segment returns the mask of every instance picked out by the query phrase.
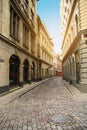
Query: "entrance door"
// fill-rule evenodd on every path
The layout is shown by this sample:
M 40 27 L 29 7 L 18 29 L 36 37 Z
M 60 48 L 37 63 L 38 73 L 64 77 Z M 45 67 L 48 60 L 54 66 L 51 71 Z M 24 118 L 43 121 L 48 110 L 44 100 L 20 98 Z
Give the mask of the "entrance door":
M 28 60 L 25 60 L 23 64 L 23 76 L 24 82 L 27 82 L 28 81 L 29 73 L 29 65 Z
M 79 63 L 76 63 L 76 83 L 79 84 L 80 78 L 80 67 Z
M 35 79 L 35 66 L 34 62 L 32 62 L 31 71 L 31 80 L 34 81 Z
M 80 80 L 80 62 L 79 64 L 80 58 L 80 52 L 78 50 L 75 54 L 76 67 L 76 83 L 79 84 Z
M 9 61 L 9 84 L 11 85 L 15 85 L 19 83 L 19 58 L 17 56 L 13 55 L 12 55 Z

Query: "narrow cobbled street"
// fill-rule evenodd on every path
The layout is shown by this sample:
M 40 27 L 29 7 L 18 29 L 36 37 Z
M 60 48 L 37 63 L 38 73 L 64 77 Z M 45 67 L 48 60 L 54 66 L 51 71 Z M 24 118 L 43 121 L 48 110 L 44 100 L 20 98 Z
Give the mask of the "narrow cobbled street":
M 87 101 L 81 101 L 77 98 L 74 97 L 67 88 L 64 83 L 62 79 L 63 78 L 53 77 L 47 81 L 39 85 L 39 86 L 28 92 L 19 98 L 7 105 L 1 106 L 0 107 L 0 130 L 87 130 Z

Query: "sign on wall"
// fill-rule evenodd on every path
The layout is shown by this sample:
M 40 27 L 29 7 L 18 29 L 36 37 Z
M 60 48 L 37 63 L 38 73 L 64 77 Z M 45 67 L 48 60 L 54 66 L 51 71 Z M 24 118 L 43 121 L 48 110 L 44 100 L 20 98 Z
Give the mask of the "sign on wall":
M 5 60 L 0 58 L 0 62 L 5 62 L 3 61 Z

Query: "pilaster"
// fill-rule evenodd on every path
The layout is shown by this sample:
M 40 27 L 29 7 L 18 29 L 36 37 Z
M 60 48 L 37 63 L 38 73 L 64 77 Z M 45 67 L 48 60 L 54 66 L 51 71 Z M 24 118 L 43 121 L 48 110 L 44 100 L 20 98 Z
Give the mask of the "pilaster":
M 31 81 L 31 63 L 29 66 L 29 81 Z
M 87 92 L 87 43 L 86 39 L 85 39 L 81 41 L 80 44 L 80 60 L 81 64 L 80 75 L 81 78 L 80 83 L 80 90 L 83 92 Z
M 20 64 L 20 65 L 19 69 L 20 67 L 19 74 L 19 82 L 23 82 L 23 64 Z

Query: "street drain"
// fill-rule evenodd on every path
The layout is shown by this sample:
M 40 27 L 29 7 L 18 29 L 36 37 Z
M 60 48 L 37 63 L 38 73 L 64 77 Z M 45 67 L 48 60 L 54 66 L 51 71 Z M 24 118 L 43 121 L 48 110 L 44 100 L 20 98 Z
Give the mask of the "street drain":
M 53 114 L 55 115 L 50 115 L 48 118 L 48 122 L 53 125 L 53 124 L 56 125 L 71 125 L 75 123 L 75 121 L 73 117 L 69 115 L 61 114 Z

